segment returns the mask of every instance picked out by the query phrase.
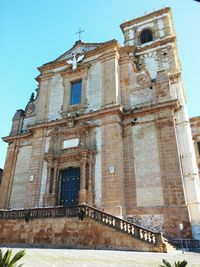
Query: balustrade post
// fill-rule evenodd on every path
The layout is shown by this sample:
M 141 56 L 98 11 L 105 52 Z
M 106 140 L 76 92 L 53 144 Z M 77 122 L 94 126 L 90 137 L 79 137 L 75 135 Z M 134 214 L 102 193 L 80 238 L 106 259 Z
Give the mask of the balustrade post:
M 115 222 L 115 228 L 119 230 L 121 230 L 121 224 L 120 219 L 116 219 Z
M 140 237 L 140 230 L 138 226 L 136 226 L 134 230 L 134 236 L 138 237 L 139 239 Z

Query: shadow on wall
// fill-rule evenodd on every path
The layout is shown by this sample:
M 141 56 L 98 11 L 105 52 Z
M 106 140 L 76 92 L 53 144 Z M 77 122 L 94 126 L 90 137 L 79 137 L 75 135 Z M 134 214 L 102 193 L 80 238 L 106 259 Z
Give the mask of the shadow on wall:
M 1 182 L 3 174 L 3 169 L 0 168 L 0 184 L 1 186 Z

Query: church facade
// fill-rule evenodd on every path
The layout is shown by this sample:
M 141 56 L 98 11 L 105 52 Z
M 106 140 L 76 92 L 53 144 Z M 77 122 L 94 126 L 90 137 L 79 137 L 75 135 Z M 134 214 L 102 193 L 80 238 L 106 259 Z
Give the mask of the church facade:
M 200 191 L 198 171 L 182 82 L 180 61 L 178 56 L 175 32 L 173 26 L 171 8 L 166 8 L 126 22 L 120 25 L 124 38 L 124 47 L 115 40 L 102 43 L 85 43 L 79 40 L 72 48 L 55 60 L 39 67 L 37 96 L 32 95 L 25 109 L 18 109 L 13 117 L 11 133 L 2 139 L 9 144 L 0 191 L 0 209 L 12 209 L 50 206 L 87 204 L 151 229 L 164 232 L 168 237 L 176 237 L 181 223 L 183 236 L 200 239 Z

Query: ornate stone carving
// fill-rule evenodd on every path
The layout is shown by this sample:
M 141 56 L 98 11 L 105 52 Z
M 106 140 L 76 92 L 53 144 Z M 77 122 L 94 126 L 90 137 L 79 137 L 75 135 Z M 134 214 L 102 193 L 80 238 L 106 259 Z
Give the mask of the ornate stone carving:
M 137 81 L 140 86 L 145 87 L 150 87 L 151 85 L 151 80 L 150 76 L 147 71 L 144 71 L 137 76 Z
M 157 72 L 159 68 L 158 56 L 156 52 L 150 52 L 152 53 L 148 53 L 140 56 L 140 60 L 141 64 L 145 66 L 146 70 L 148 70 L 149 73 L 152 80 L 156 79 L 157 75 Z
M 32 114 L 34 112 L 35 108 L 35 106 L 33 102 L 31 102 L 27 105 L 26 110 L 26 114 Z
M 34 99 L 34 93 L 32 93 L 28 103 L 26 106 L 25 111 L 26 115 L 30 115 L 30 114 L 34 113 L 35 108 Z
M 141 71 L 143 67 L 141 61 L 140 62 L 140 57 L 136 55 L 135 56 L 133 60 L 133 62 L 134 68 L 136 72 Z
M 85 55 L 82 55 L 78 56 L 77 58 L 75 53 L 73 56 L 73 59 L 65 61 L 67 62 L 67 63 L 72 65 L 72 68 L 73 70 L 77 68 L 77 63 L 83 60 L 84 56 Z

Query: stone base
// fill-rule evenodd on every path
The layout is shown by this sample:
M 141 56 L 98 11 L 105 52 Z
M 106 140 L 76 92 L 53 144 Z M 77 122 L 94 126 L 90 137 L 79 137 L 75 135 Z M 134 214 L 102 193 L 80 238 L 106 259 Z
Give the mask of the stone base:
M 26 244 L 26 246 L 61 248 L 109 249 L 139 251 L 158 252 L 162 252 L 166 249 L 164 243 L 159 243 L 159 245 L 155 245 L 146 243 L 134 238 L 133 237 L 97 222 L 87 217 L 86 216 L 82 222 L 77 218 L 52 218 L 34 219 L 27 222 L 23 220 L 0 220 L 0 244 L 19 245 Z
M 87 194 L 87 204 L 91 206 L 95 205 L 94 204 L 93 197 L 94 199 L 93 192 L 92 191 L 88 191 Z
M 87 190 L 83 189 L 81 191 L 80 189 L 79 196 L 79 204 L 83 204 L 86 203 L 87 199 Z
M 142 227 L 158 232 L 163 232 L 164 236 L 170 239 L 174 239 L 179 238 L 180 234 L 179 228 L 179 224 L 183 222 L 183 230 L 181 233 L 183 238 L 187 238 L 192 239 L 192 232 L 190 218 L 188 214 L 188 206 L 175 206 L 173 207 L 149 207 L 134 208 L 127 210 L 128 215 L 125 216 L 125 219 Z
M 45 206 L 45 207 L 52 206 L 56 206 L 57 204 L 57 196 L 54 194 L 45 194 L 43 198 L 43 202 Z

